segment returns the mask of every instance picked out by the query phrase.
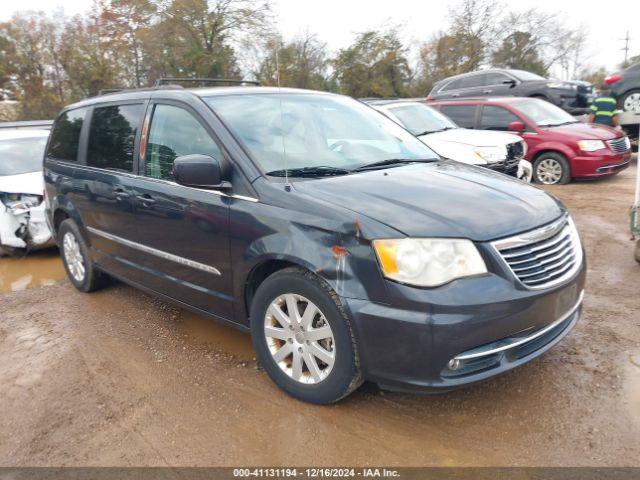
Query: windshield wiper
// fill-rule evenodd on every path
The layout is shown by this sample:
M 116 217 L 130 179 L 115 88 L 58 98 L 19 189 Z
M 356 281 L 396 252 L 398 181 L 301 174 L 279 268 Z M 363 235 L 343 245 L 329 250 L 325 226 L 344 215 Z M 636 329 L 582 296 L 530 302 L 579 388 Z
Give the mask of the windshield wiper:
M 439 160 L 435 158 L 430 159 L 389 159 L 371 163 L 361 166 L 351 171 L 355 172 L 379 169 L 392 166 L 398 166 L 404 164 L 420 162 L 433 162 Z
M 345 175 L 351 172 L 350 170 L 346 169 L 329 166 L 311 166 L 307 167 L 289 169 L 275 170 L 267 173 L 267 175 L 277 177 L 283 177 L 287 176 L 296 177 L 308 177 L 331 176 Z
M 415 134 L 415 136 L 421 136 L 434 133 L 437 133 L 453 129 L 456 127 L 444 127 L 444 128 L 433 130 L 426 130 L 420 133 Z

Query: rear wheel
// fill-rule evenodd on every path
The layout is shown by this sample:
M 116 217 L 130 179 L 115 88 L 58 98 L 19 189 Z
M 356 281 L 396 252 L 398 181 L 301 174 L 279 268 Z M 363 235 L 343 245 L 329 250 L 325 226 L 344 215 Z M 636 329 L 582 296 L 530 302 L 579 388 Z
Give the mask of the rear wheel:
M 268 277 L 259 287 L 252 302 L 251 313 L 251 330 L 253 342 L 260 363 L 274 382 L 287 393 L 301 400 L 313 403 L 326 404 L 336 402 L 353 391 L 362 383 L 355 341 L 349 320 L 344 311 L 338 297 L 328 284 L 311 272 L 298 268 L 287 268 Z
M 618 103 L 618 108 L 619 108 L 626 112 L 631 112 L 640 114 L 640 90 L 636 89 L 628 92 L 621 96 Z
M 533 170 L 534 178 L 536 182 L 548 185 L 559 184 L 567 184 L 571 179 L 571 173 L 569 164 L 567 160 L 562 154 L 554 152 L 544 152 L 535 160 Z
M 106 282 L 107 278 L 105 274 L 97 269 L 90 257 L 88 248 L 82 236 L 76 223 L 70 219 L 62 221 L 58 230 L 58 243 L 62 259 L 69 279 L 74 286 L 79 290 L 83 292 L 90 292 L 101 288 Z

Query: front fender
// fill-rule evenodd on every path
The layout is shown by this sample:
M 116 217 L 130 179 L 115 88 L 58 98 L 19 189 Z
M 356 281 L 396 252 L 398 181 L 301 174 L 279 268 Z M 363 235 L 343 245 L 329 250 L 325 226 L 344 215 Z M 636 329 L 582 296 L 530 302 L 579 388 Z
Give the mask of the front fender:
M 363 232 L 367 229 L 360 224 L 368 220 L 330 218 L 320 212 L 306 214 L 301 212 L 263 204 L 239 205 L 230 212 L 230 246 L 233 269 L 234 295 L 235 299 L 244 299 L 246 285 L 252 271 L 266 262 L 275 260 L 284 261 L 308 269 L 321 277 L 342 297 L 388 303 L 386 287 L 374 251 L 368 238 Z M 246 318 L 248 313 L 244 307 L 237 311 Z
M 530 149 L 527 153 L 527 159 L 533 162 L 540 153 L 544 151 L 554 151 L 562 154 L 568 159 L 572 158 L 575 154 L 570 147 L 562 143 L 556 142 L 543 142 Z

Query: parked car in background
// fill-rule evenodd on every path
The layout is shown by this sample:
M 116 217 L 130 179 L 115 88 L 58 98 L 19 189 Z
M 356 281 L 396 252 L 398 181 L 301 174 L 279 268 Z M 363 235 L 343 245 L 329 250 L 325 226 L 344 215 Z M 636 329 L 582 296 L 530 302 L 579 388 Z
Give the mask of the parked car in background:
M 230 87 L 191 89 L 167 87 L 102 95 L 67 107 L 56 121 L 45 157 L 47 217 L 55 233 L 70 282 L 82 292 L 94 291 L 108 274 L 185 307 L 251 332 L 258 360 L 275 383 L 296 398 L 317 403 L 337 402 L 367 380 L 395 390 L 447 390 L 497 375 L 532 360 L 555 345 L 574 327 L 580 315 L 586 271 L 579 235 L 563 204 L 543 191 L 495 172 L 439 158 L 430 148 L 394 122 L 352 98 L 321 92 L 261 87 Z M 113 196 L 93 198 L 82 185 L 99 181 Z M 158 215 L 156 204 L 175 203 L 171 215 Z M 66 180 L 76 186 L 61 190 Z
M 589 82 L 552 80 L 527 71 L 510 69 L 492 69 L 461 74 L 447 78 L 436 83 L 429 94 L 426 100 L 447 100 L 467 97 L 508 96 L 531 97 L 546 100 L 574 115 L 586 113 L 594 98 L 593 86 Z
M 50 130 L 54 120 L 33 120 L 31 121 L 0 122 L 0 131 L 11 130 L 32 130 L 36 129 L 41 130 Z
M 561 109 L 545 101 L 534 98 L 502 97 L 491 98 L 481 99 L 467 99 L 434 103 L 431 105 L 463 127 L 483 130 L 506 131 L 517 133 L 525 140 L 528 146 L 525 158 L 533 164 L 534 180 L 544 184 L 566 184 L 573 178 L 596 178 L 615 174 L 628 167 L 631 159 L 631 147 L 629 139 L 623 132 L 606 126 L 582 123 Z
M 612 96 L 618 100 L 618 108 L 624 112 L 630 112 L 640 114 L 640 63 L 636 63 L 621 71 L 613 74 L 605 78 L 605 83 L 610 86 Z
M 19 254 L 25 251 L 51 245 L 51 235 L 44 217 L 45 204 L 43 197 L 44 189 L 42 167 L 42 161 L 49 132 L 45 130 L 13 129 L 0 129 L 0 255 Z
M 442 157 L 469 164 L 482 166 L 517 178 L 527 182 L 532 180 L 532 164 L 523 158 L 526 153 L 526 143 L 517 135 L 507 133 L 471 130 L 458 127 L 452 120 L 436 110 L 420 102 L 401 100 L 384 100 L 364 99 L 363 101 L 404 127 L 421 140 Z

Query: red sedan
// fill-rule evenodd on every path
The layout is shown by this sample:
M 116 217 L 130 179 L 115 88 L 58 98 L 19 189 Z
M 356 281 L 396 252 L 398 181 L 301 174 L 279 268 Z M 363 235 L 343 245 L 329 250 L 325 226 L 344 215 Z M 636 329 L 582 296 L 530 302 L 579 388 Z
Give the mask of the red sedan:
M 514 97 L 501 97 L 499 98 L 467 98 L 460 100 L 432 102 L 431 106 L 438 109 L 461 127 L 488 130 L 510 131 L 519 134 L 526 142 L 528 149 L 525 158 L 533 163 L 533 174 L 536 181 L 545 184 L 566 184 L 573 178 L 592 178 L 613 175 L 624 169 L 629 165 L 631 157 L 631 146 L 628 137 L 621 131 L 605 126 L 582 123 L 561 109 L 541 99 Z

